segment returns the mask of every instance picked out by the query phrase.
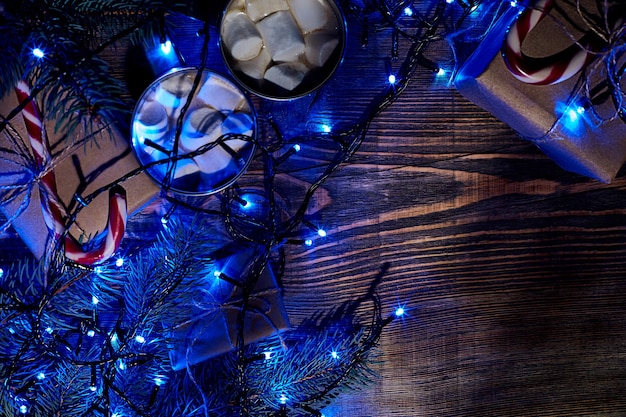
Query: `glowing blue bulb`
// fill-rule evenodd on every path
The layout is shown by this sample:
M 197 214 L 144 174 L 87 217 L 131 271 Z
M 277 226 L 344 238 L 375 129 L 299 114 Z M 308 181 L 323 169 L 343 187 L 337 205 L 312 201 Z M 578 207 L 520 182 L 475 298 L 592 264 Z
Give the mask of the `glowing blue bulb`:
M 113 333 L 111 336 L 111 342 L 114 343 L 118 341 L 118 337 L 116 333 Z
M 402 307 L 398 307 L 395 312 L 395 315 L 399 317 L 405 314 L 405 309 Z
M 331 131 L 331 127 L 329 125 L 325 124 L 323 125 L 322 126 L 322 131 L 326 133 L 330 133 Z
M 35 57 L 39 58 L 43 58 L 45 55 L 44 51 L 39 48 L 34 48 L 32 52 Z
M 89 389 L 93 392 L 95 392 L 97 388 L 95 385 L 91 385 Z
M 96 296 L 92 296 L 92 304 L 96 305 L 96 303 L 97 305 L 99 301 L 98 298 Z
M 12 328 L 10 328 L 8 329 L 11 334 L 15 334 L 15 330 Z
M 145 338 L 143 336 L 139 335 L 138 334 L 135 338 L 135 340 L 139 343 L 143 343 L 145 342 Z
M 165 381 L 158 377 L 157 376 L 154 380 L 155 385 L 160 386 L 164 384 L 165 382 Z
M 472 5 L 470 9 L 470 12 L 474 12 L 476 9 L 477 11 L 478 5 Z
M 220 278 L 221 274 L 221 271 L 216 271 L 218 270 L 214 271 L 213 275 L 215 276 L 213 277 Z
M 572 109 L 568 109 L 567 111 L 567 115 L 569 119 L 570 122 L 576 122 L 579 116 L 579 114 L 576 110 Z
M 267 360 L 271 359 L 272 355 L 272 352 L 268 351 L 264 352 L 263 353 L 265 360 Z
M 121 267 L 124 263 L 124 259 L 122 258 L 118 258 L 115 263 L 116 266 Z
M 388 80 L 390 84 L 395 84 L 396 82 L 396 76 L 392 74 L 390 76 L 389 74 Z
M 89 337 L 93 337 L 95 336 L 95 332 L 94 330 L 90 330 L 87 332 L 87 336 Z
M 282 404 L 286 404 L 286 403 L 288 399 L 285 395 L 281 395 L 279 399 L 280 403 Z
M 510 1 L 511 8 L 512 7 L 517 7 L 518 4 L 516 0 L 514 0 Z
M 47 327 L 45 330 L 47 333 L 52 334 L 53 330 L 51 327 Z
M 21 405 L 19 408 L 19 409 L 22 414 L 26 414 L 28 411 L 28 409 L 26 405 Z
M 305 243 L 306 246 L 312 246 L 313 242 L 312 239 L 306 239 L 304 243 Z
M 168 219 L 166 217 L 162 217 L 161 219 L 161 223 L 164 225 L 168 223 Z
M 94 272 L 97 274 L 98 274 L 102 273 L 103 269 L 101 266 L 97 266 L 94 268 Z
M 447 3 L 450 4 L 454 2 L 454 0 L 446 0 Z
M 121 370 L 125 370 L 126 368 L 126 364 L 121 359 L 119 362 L 118 368 Z
M 171 42 L 172 41 L 168 40 L 167 41 L 161 44 L 161 50 L 163 54 L 167 55 L 171 52 L 172 48 Z
M 42 372 L 41 372 L 37 374 L 36 378 L 41 381 L 41 380 L 45 379 L 45 374 Z
M 446 74 L 446 70 L 442 68 L 439 68 L 436 73 L 437 76 L 442 76 Z
M 338 354 L 336 351 L 332 351 L 331 356 L 333 359 L 337 359 L 339 355 Z
M 327 236 L 327 232 L 323 229 L 318 229 L 317 234 L 321 237 L 325 237 Z
M 295 152 L 299 152 L 301 149 L 300 145 L 299 144 L 295 144 L 294 143 L 293 148 Z M 325 128 L 329 128 L 328 129 L 328 132 L 330 132 L 330 127 L 329 127 L 325 125 Z M 325 129 L 324 130 L 326 131 Z
M 2 278 L 4 274 L 4 271 L 1 267 L 0 269 L 0 278 Z
M 413 15 L 413 11 L 410 7 L 406 7 L 404 10 L 404 14 L 409 17 Z

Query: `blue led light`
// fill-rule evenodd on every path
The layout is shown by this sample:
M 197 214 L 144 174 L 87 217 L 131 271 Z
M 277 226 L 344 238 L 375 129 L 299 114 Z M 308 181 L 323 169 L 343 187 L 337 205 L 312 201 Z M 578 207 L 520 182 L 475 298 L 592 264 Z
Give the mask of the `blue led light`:
M 330 133 L 331 131 L 331 127 L 329 125 L 325 124 L 323 125 L 322 126 L 322 131 L 325 133 Z
M 396 76 L 392 74 L 390 76 L 389 74 L 388 80 L 390 84 L 395 84 L 396 82 Z
M 446 0 L 447 3 L 450 4 L 454 2 L 454 0 Z
M 295 144 L 294 143 L 293 148 L 295 151 L 295 152 L 299 152 L 301 149 L 300 145 L 299 144 Z M 330 127 L 326 125 L 324 125 L 324 130 L 325 132 L 327 128 L 328 130 L 327 134 L 329 131 L 330 133 Z
M 94 330 L 90 330 L 87 332 L 87 336 L 89 337 L 93 337 L 95 336 L 95 332 Z
M 446 70 L 442 68 L 439 68 L 436 73 L 437 76 L 444 76 L 446 74 Z
M 159 377 L 156 377 L 154 380 L 155 385 L 160 386 L 162 386 L 165 382 L 164 380 Z
M 334 359 L 338 359 L 339 356 L 337 352 L 336 351 L 332 351 L 331 353 L 331 357 Z
M 135 338 L 135 340 L 139 343 L 143 343 L 145 342 L 145 338 L 143 336 L 139 335 L 138 334 Z
M 44 51 L 39 48 L 34 48 L 32 51 L 33 55 L 38 58 L 43 58 L 45 55 Z
M 26 414 L 28 411 L 28 407 L 25 405 L 21 405 L 19 408 L 19 409 L 22 414 Z
M 93 392 L 95 392 L 97 389 L 98 388 L 94 385 L 91 385 L 89 389 Z
M 43 372 L 39 372 L 36 377 L 40 382 L 42 380 L 45 379 L 45 374 Z
M 405 309 L 402 307 L 398 307 L 395 311 L 395 315 L 399 317 L 404 315 L 405 313 Z
M 168 223 L 168 220 L 165 216 L 161 218 L 161 223 L 164 225 Z
M 409 17 L 413 15 L 413 11 L 410 7 L 406 7 L 404 10 L 404 14 Z
M 313 242 L 312 239 L 306 239 L 304 243 L 307 246 L 312 246 Z
M 161 44 L 161 51 L 164 55 L 168 55 L 172 50 L 172 45 L 170 40 L 167 40 L 167 41 Z
M 0 278 L 2 278 L 4 274 L 4 271 L 1 267 L 0 269 Z
M 318 228 L 317 233 L 320 237 L 325 237 L 327 236 L 327 232 L 323 229 L 319 229 Z
M 288 399 L 284 394 L 280 396 L 279 401 L 282 404 L 286 404 Z
M 517 7 L 518 5 L 517 1 L 515 0 L 511 0 L 510 3 L 511 7 Z
M 96 296 L 92 296 L 92 304 L 97 305 L 99 301 L 97 297 Z
M 122 258 L 118 258 L 115 263 L 116 266 L 121 267 L 124 263 L 124 259 Z
M 268 351 L 264 352 L 263 353 L 265 360 L 267 360 L 271 359 L 272 355 L 272 352 Z

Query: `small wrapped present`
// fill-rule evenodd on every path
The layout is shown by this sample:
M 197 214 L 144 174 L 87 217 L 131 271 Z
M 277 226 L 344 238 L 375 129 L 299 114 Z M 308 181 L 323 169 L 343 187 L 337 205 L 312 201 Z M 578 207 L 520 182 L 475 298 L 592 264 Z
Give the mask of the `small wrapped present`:
M 169 330 L 171 343 L 170 358 L 173 369 L 180 370 L 232 350 L 238 345 L 238 318 L 242 310 L 243 294 L 243 286 L 252 279 L 258 278 L 247 300 L 242 331 L 244 345 L 256 342 L 289 328 L 290 324 L 284 308 L 281 292 L 269 262 L 258 273 L 255 261 L 259 259 L 258 249 L 237 247 L 236 251 L 228 250 L 229 255 L 214 262 L 219 275 L 214 277 L 209 273 L 207 288 L 199 289 L 200 299 L 189 308 L 190 320 L 173 326 L 165 325 Z
M 97 190 L 110 185 L 139 168 L 139 164 L 131 151 L 126 135 L 122 134 L 114 125 L 92 134 L 76 131 L 71 135 L 81 142 L 63 136 L 63 132 L 55 133 L 54 127 L 55 121 L 44 119 L 50 150 L 58 200 L 67 210 L 66 214 L 85 202 L 83 198 Z M 39 183 L 45 175 L 38 172 L 23 115 L 19 113 L 0 134 L 0 209 L 37 259 L 44 255 L 47 243 L 52 234 L 44 218 L 44 208 L 40 199 Z M 103 192 L 79 211 L 75 221 L 68 232 L 76 243 L 83 243 L 102 236 L 110 218 L 109 213 L 108 192 Z M 139 210 L 159 194 L 160 189 L 145 173 L 140 173 L 120 183 L 126 194 L 126 204 L 129 215 Z M 0 115 L 6 116 L 20 103 L 16 94 L 9 94 L 0 100 Z
M 604 57 L 616 50 L 617 46 L 591 39 L 586 23 L 581 20 L 576 7 L 562 0 L 539 0 L 531 5 L 521 14 L 521 2 L 515 7 L 511 7 L 501 15 L 469 58 L 460 68 L 453 82 L 461 94 L 513 128 L 520 136 L 531 141 L 564 169 L 610 183 L 626 159 L 626 127 L 623 110 L 615 105 L 607 112 L 607 97 L 620 92 L 608 91 L 602 106 L 592 97 L 602 83 L 597 83 L 597 78 L 607 79 Z M 582 7 L 592 8 L 593 2 L 581 1 Z M 557 6 L 568 18 L 552 12 Z M 609 18 L 618 11 L 608 11 Z M 575 40 L 585 48 L 577 47 Z

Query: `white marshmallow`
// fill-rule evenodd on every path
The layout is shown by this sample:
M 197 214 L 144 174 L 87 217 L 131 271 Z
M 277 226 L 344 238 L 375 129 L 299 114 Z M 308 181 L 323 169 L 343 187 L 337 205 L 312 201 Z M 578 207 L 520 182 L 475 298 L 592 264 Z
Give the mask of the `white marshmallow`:
M 302 63 L 296 62 L 291 63 L 285 63 L 273 66 L 268 69 L 265 74 L 265 79 L 287 90 L 293 90 L 299 85 L 300 85 L 305 76 L 308 71 L 308 67 Z
M 230 111 L 247 108 L 247 104 L 243 95 L 238 89 L 218 76 L 211 76 L 199 90 L 197 97 L 209 105 L 222 112 Z
M 168 116 L 164 106 L 157 102 L 153 101 L 149 101 L 142 106 L 135 121 L 134 127 L 135 131 L 135 135 L 138 139 L 142 137 L 154 141 L 160 141 L 168 130 Z
M 290 10 L 286 0 L 246 0 L 246 12 L 252 21 L 257 22 L 275 12 L 280 11 L 285 11 Z
M 263 41 L 259 32 L 254 24 L 246 14 L 242 12 L 233 12 L 226 14 L 223 21 L 221 30 L 222 34 L 222 38 L 227 49 L 235 60 L 242 61 L 249 60 L 257 56 L 260 52 L 263 45 Z
M 326 28 L 331 18 L 331 14 L 333 13 L 326 1 L 327 0 L 288 0 L 289 7 L 298 25 L 304 33 L 307 33 L 316 30 Z
M 257 27 L 263 38 L 265 45 L 269 51 L 274 61 L 281 62 L 289 62 L 296 61 L 300 55 L 304 53 L 305 47 L 301 32 L 289 11 L 278 11 L 265 18 L 257 23 Z
M 264 74 L 271 61 L 271 56 L 266 47 L 263 47 L 260 52 L 258 56 L 250 60 L 244 61 L 240 61 L 236 64 L 236 68 L 248 76 L 255 79 L 259 80 L 263 79 Z
M 333 53 L 339 42 L 337 37 L 327 32 L 313 32 L 305 36 L 305 46 L 306 44 L 305 55 L 307 60 L 312 66 L 320 67 L 324 65 Z
M 211 174 L 226 169 L 233 161 L 233 157 L 221 146 L 218 145 L 213 148 L 193 158 L 195 162 L 203 173 Z
M 184 74 L 178 74 L 165 78 L 160 82 L 155 94 L 155 99 L 160 103 L 167 108 L 174 109 L 180 105 L 183 99 L 186 99 L 193 87 L 193 78 Z
M 181 149 L 187 152 L 193 152 L 205 144 L 213 142 L 222 135 L 222 125 L 223 117 L 221 113 L 214 109 L 209 107 L 202 107 L 191 112 L 184 122 L 180 138 L 180 145 Z

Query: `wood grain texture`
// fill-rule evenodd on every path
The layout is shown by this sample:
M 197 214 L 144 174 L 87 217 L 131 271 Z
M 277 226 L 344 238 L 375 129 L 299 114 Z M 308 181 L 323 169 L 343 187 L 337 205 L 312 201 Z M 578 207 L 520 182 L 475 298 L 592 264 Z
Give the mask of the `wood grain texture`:
M 398 305 L 407 306 L 407 316 L 389 325 L 381 340 L 380 378 L 361 392 L 344 397 L 325 412 L 327 416 L 363 417 L 472 416 L 622 416 L 626 411 L 626 287 L 626 174 L 622 173 L 609 185 L 566 172 L 503 124 L 459 95 L 454 88 L 424 69 L 418 71 L 401 97 L 377 117 L 357 154 L 331 177 L 316 194 L 308 214 L 330 234 L 309 248 L 289 247 L 284 278 L 286 308 L 294 325 L 321 310 L 327 310 L 364 294 L 384 262 L 392 265 L 378 289 L 387 315 Z M 327 120 L 338 125 L 353 123 L 385 84 L 385 59 L 389 54 L 389 33 L 378 33 L 364 50 L 357 46 L 358 26 L 351 33 L 351 47 L 336 77 L 317 96 L 280 104 L 257 100 L 259 113 L 274 113 L 287 132 L 294 135 Z M 303 143 L 303 150 L 278 177 L 282 199 L 290 210 L 297 208 L 303 193 L 333 155 L 334 143 L 320 141 Z M 18 238 L 10 234 L 2 242 L 2 262 L 25 251 Z M 430 47 L 426 55 L 433 61 L 452 62 L 449 49 L 444 41 Z M 194 49 L 195 26 L 187 24 L 178 31 L 189 51 Z M 141 230 L 141 215 L 130 224 Z M 261 175 L 254 165 L 248 175 Z

